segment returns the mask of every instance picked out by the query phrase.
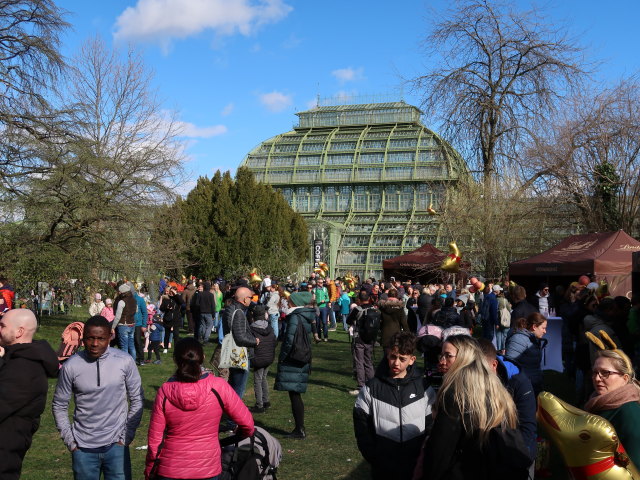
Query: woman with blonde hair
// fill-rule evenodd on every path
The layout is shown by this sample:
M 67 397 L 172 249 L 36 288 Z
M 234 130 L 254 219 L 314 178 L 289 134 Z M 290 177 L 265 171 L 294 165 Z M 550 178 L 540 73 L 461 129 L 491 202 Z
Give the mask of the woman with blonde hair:
M 435 418 L 431 433 L 425 444 L 422 477 L 429 480 L 486 479 L 508 478 L 516 480 L 528 478 L 528 468 L 531 462 L 528 451 L 517 428 L 517 411 L 511 396 L 502 384 L 498 376 L 489 368 L 477 340 L 467 335 L 455 335 L 447 338 L 442 347 L 441 362 L 446 365 L 442 386 L 438 393 Z M 506 438 L 506 432 L 513 440 L 513 445 L 503 444 L 499 449 L 497 440 Z M 502 462 L 496 466 L 496 461 Z

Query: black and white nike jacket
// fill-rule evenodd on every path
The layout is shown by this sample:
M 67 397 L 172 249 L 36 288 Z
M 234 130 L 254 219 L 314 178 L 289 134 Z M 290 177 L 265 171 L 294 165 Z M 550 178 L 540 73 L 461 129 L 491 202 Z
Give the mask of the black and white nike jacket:
M 363 456 L 372 466 L 372 470 L 376 472 L 375 478 L 411 479 L 416 461 L 423 442 L 430 430 L 432 422 L 431 413 L 436 397 L 435 391 L 427 385 L 420 369 L 414 365 L 410 366 L 405 377 L 400 379 L 392 379 L 387 361 L 384 357 L 376 371 L 375 375 L 360 392 L 357 398 L 353 412 L 355 434 L 359 450 Z

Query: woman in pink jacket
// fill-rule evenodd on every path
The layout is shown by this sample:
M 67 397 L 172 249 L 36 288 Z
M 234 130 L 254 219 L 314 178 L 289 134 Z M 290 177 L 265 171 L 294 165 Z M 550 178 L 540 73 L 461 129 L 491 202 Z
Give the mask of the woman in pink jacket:
M 221 450 L 218 438 L 219 425 L 223 410 L 220 404 L 224 405 L 224 411 L 238 426 L 237 434 L 244 438 L 254 433 L 254 423 L 251 413 L 227 382 L 202 369 L 204 354 L 202 346 L 193 338 L 189 337 L 178 341 L 174 351 L 174 360 L 177 366 L 176 374 L 161 386 L 156 397 L 150 421 L 148 436 L 148 447 L 144 479 L 148 479 L 155 462 L 157 478 L 161 480 L 187 479 L 192 480 L 215 480 L 222 471 L 221 460 Z

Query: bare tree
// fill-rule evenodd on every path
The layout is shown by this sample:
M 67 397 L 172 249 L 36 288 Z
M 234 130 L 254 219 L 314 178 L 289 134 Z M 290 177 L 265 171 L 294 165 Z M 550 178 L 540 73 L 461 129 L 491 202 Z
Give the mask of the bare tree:
M 94 39 L 84 45 L 74 60 L 74 67 L 56 101 L 65 119 L 67 142 L 45 142 L 26 137 L 25 143 L 30 144 L 33 157 L 47 167 L 25 178 L 17 198 L 23 215 L 14 240 L 22 243 L 21 251 L 25 260 L 46 246 L 51 257 L 75 267 L 83 276 L 103 269 L 133 275 L 145 264 L 154 251 L 148 240 L 155 226 L 150 220 L 155 212 L 155 205 L 174 202 L 176 195 L 175 189 L 183 177 L 183 149 L 177 124 L 162 108 L 151 87 L 151 76 L 138 55 L 131 51 L 122 56 L 118 52 L 108 49 L 100 39 Z
M 444 126 L 444 135 L 459 149 L 474 171 L 480 172 L 485 188 L 485 198 L 492 192 L 491 183 L 509 161 L 518 161 L 521 148 L 526 144 L 531 132 L 539 128 L 540 121 L 556 108 L 558 98 L 578 84 L 584 73 L 580 60 L 581 49 L 560 29 L 550 27 L 537 11 L 517 12 L 507 5 L 485 0 L 465 0 L 456 2 L 455 7 L 437 22 L 425 42 L 429 61 L 434 65 L 426 74 L 413 80 L 413 86 L 425 95 L 423 105 L 427 114 L 439 117 Z
M 633 77 L 605 90 L 589 89 L 571 99 L 563 110 L 551 120 L 551 128 L 538 134 L 526 156 L 531 168 L 541 173 L 541 180 L 538 185 L 541 190 L 558 194 L 579 213 L 582 221 L 588 231 L 599 231 L 623 229 L 633 235 L 640 235 L 640 125 L 640 83 Z
M 52 110 L 48 101 L 51 91 L 66 67 L 60 51 L 60 36 L 68 26 L 64 19 L 64 12 L 51 0 L 0 0 L 0 189 L 0 195 L 5 202 L 7 191 L 14 195 L 23 176 L 43 171 L 43 164 L 32 154 L 31 141 L 47 141 L 60 135 L 58 117 Z

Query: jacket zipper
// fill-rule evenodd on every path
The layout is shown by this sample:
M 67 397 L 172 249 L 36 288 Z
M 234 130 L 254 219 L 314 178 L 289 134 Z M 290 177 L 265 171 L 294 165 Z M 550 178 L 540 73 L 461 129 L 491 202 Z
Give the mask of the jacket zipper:
M 101 384 L 100 374 L 99 357 L 96 361 L 97 369 L 97 386 L 99 387 Z
M 399 415 L 400 435 L 400 443 L 403 443 L 403 433 L 402 412 L 402 399 L 400 389 L 400 385 L 396 385 L 399 397 L 399 402 L 400 406 L 399 411 Z

